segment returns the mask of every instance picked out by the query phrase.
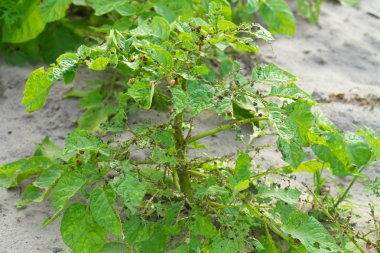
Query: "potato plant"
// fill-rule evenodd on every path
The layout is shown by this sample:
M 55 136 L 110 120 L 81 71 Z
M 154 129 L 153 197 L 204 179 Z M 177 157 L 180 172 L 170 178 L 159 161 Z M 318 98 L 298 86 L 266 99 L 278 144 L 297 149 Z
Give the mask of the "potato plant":
M 88 45 L 100 42 L 110 29 L 127 30 L 133 25 L 137 16 L 150 16 L 159 15 L 171 22 L 178 16 L 187 16 L 187 17 L 202 15 L 202 8 L 196 6 L 208 6 L 209 0 L 180 0 L 176 1 L 152 0 L 115 0 L 111 1 L 93 0 L 16 0 L 1 0 L 0 5 L 0 47 L 1 53 L 5 60 L 13 64 L 21 65 L 27 62 L 37 64 L 41 59 L 48 63 L 52 63 L 61 54 L 67 51 L 73 51 L 84 42 Z M 217 2 L 222 5 L 228 20 L 233 20 L 238 23 L 243 22 L 251 22 L 259 17 L 267 26 L 272 33 L 293 35 L 296 28 L 296 20 L 286 0 L 218 0 Z M 306 18 L 312 23 L 318 23 L 321 0 L 297 0 L 297 13 L 301 16 Z M 342 4 L 357 5 L 358 0 L 339 0 Z
M 82 90 L 75 89 L 67 95 L 80 98 L 80 105 L 85 111 L 79 120 L 77 129 L 67 136 L 65 148 L 58 147 L 47 138 L 38 146 L 34 155 L 0 167 L 0 187 L 14 188 L 24 181 L 28 182 L 18 206 L 22 207 L 31 202 L 41 202 L 50 198 L 56 213 L 43 224 L 48 225 L 62 214 L 61 233 L 64 243 L 74 252 L 229 252 L 366 252 L 365 247 L 380 249 L 376 241 L 356 233 L 343 216 L 345 210 L 339 206 L 347 199 L 350 188 L 357 179 L 364 176 L 362 171 L 374 164 L 380 156 L 380 138 L 367 129 L 352 133 L 345 133 L 312 107 L 317 103 L 294 83 L 297 77 L 273 64 L 255 66 L 249 78 L 241 72 L 240 63 L 232 58 L 236 53 L 258 53 L 257 40 L 269 41 L 273 39 L 271 33 L 258 24 L 242 23 L 238 25 L 228 20 L 231 9 L 219 1 L 211 1 L 207 4 L 194 5 L 199 15 L 169 18 L 172 13 L 166 9 L 149 11 L 148 15 L 141 15 L 127 30 L 112 29 L 101 44 L 89 46 L 81 45 L 75 53 L 64 53 L 46 70 L 42 67 L 32 72 L 26 83 L 23 102 L 27 112 L 36 111 L 43 107 L 52 85 L 60 79 L 69 84 L 74 80 L 78 68 L 86 67 L 94 71 L 105 71 L 113 77 Z M 236 151 L 236 155 L 215 157 L 193 155 L 192 150 L 205 147 L 201 142 L 206 137 L 233 129 L 246 148 Z M 276 144 L 287 166 L 263 170 L 255 157 L 269 145 L 258 145 L 257 140 L 268 135 L 277 136 Z M 310 190 L 308 199 L 301 199 L 301 189 L 283 186 L 270 178 L 273 174 L 286 178 L 297 172 L 314 172 L 315 188 Z M 320 172 L 327 168 L 335 176 L 353 176 L 352 182 L 338 198 L 322 194 L 323 179 Z M 194 121 L 206 110 L 213 111 L 226 122 L 205 132 L 198 132 Z M 129 122 L 130 115 L 149 110 L 163 111 L 164 121 L 134 125 Z M 247 126 L 252 130 L 245 136 L 241 126 Z M 301 207 L 310 201 L 312 208 L 306 211 Z M 123 133 L 123 139 L 114 133 Z

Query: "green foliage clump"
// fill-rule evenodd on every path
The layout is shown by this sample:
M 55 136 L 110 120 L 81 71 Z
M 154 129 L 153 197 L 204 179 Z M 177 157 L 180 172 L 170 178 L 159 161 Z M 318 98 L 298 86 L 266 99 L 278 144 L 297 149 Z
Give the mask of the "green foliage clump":
M 127 28 L 121 29 L 112 28 L 103 42 L 91 46 L 81 45 L 75 53 L 63 53 L 47 70 L 40 68 L 31 73 L 25 87 L 23 103 L 28 112 L 36 111 L 43 107 L 50 89 L 60 79 L 66 84 L 73 82 L 78 68 L 86 67 L 94 71 L 107 71 L 112 73 L 112 78 L 93 84 L 85 90 L 74 90 L 66 96 L 80 98 L 80 107 L 85 110 L 78 121 L 78 128 L 67 136 L 65 148 L 58 147 L 47 138 L 38 146 L 34 156 L 0 166 L 0 186 L 10 188 L 30 179 L 18 206 L 22 207 L 31 202 L 42 202 L 50 196 L 56 213 L 43 224 L 47 225 L 63 214 L 61 232 L 63 241 L 74 252 L 331 252 L 364 252 L 363 242 L 379 250 L 377 243 L 355 233 L 346 220 L 340 219 L 341 203 L 346 200 L 351 186 L 359 177 L 363 177 L 362 171 L 375 163 L 380 157 L 380 139 L 368 130 L 362 130 L 356 133 L 345 133 L 312 108 L 316 102 L 295 84 L 295 76 L 273 64 L 255 65 L 249 78 L 242 74 L 239 62 L 233 59 L 234 53 L 258 53 L 257 40 L 272 41 L 272 34 L 260 25 L 248 23 L 235 24 L 230 19 L 233 11 L 225 1 L 206 1 L 179 5 L 158 0 L 152 11 L 149 5 L 125 5 L 120 1 L 100 3 L 94 0 L 95 14 L 101 15 L 112 11 L 137 17 L 132 24 L 126 19 Z M 212 157 L 191 155 L 191 150 L 204 147 L 199 141 L 210 136 L 231 129 L 235 130 L 246 148 L 237 151 L 235 156 Z M 295 172 L 313 172 L 316 181 L 315 189 L 309 192 L 311 200 L 301 200 L 301 190 L 271 183 L 270 176 L 276 174 L 286 177 Z M 286 166 L 264 170 L 255 161 L 256 156 L 268 147 L 257 144 L 256 140 L 269 135 L 277 136 L 276 142 Z M 328 168 L 334 176 L 354 176 L 352 183 L 337 199 L 322 193 L 323 181 L 321 171 Z M 207 131 L 197 133 L 194 121 L 204 110 L 212 110 L 227 122 Z M 132 125 L 127 118 L 134 113 L 143 113 L 148 110 L 162 111 L 165 116 L 162 123 Z M 303 202 L 310 202 L 312 207 L 307 213 L 300 207 Z M 261 11 L 265 17 L 271 8 L 268 0 Z M 251 131 L 246 137 L 241 130 L 242 125 L 250 126 Z M 122 140 L 112 133 L 129 133 Z M 280 13 L 277 19 L 281 20 L 289 13 Z M 314 153 L 311 159 L 306 159 L 308 150 Z M 197 15 L 191 13 L 195 8 Z
M 159 15 L 171 22 L 179 16 L 185 17 L 202 16 L 204 11 L 208 11 L 209 0 L 180 0 L 176 1 L 150 0 L 115 0 L 111 1 L 93 0 L 19 0 L 15 1 L 3 0 L 0 4 L 0 51 L 7 62 L 20 65 L 27 61 L 33 64 L 38 63 L 41 59 L 48 63 L 52 63 L 62 53 L 75 50 L 81 43 L 96 44 L 113 28 L 122 31 L 128 29 L 134 25 L 136 16 L 147 18 L 152 16 Z M 290 8 L 285 0 L 221 0 L 216 2 L 221 5 L 226 19 L 237 23 L 246 22 L 251 23 L 258 15 L 267 26 L 270 32 L 293 36 L 296 28 L 296 20 Z M 297 0 L 298 14 L 306 18 L 312 23 L 318 23 L 321 0 Z M 359 0 L 340 0 L 341 4 L 357 5 Z

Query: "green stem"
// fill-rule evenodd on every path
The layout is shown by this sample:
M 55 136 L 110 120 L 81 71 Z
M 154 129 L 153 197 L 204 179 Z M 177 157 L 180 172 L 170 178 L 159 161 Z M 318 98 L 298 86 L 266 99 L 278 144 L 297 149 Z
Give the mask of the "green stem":
M 180 188 L 183 193 L 184 193 L 186 197 L 190 199 L 192 195 L 191 183 L 190 178 L 190 174 L 187 170 L 186 155 L 186 145 L 185 138 L 183 132 L 183 113 L 181 112 L 175 116 L 173 128 L 174 128 L 174 135 L 176 150 L 177 150 L 176 157 L 179 165 L 173 168 L 173 175 L 178 176 Z M 182 83 L 182 89 L 185 90 L 185 85 L 186 84 Z
M 213 135 L 220 132 L 228 130 L 237 125 L 241 125 L 249 123 L 256 122 L 264 120 L 266 120 L 269 118 L 249 118 L 251 119 L 246 119 L 238 121 L 235 121 L 225 125 L 220 126 L 210 130 L 208 130 L 192 137 L 186 142 L 191 143 L 204 138 L 208 136 Z
M 355 183 L 359 176 L 354 176 L 354 178 L 353 178 L 348 186 L 344 192 L 339 198 L 334 205 L 334 208 L 337 208 L 340 203 L 345 199 L 347 194 L 348 194 L 354 183 Z M 364 167 L 359 170 L 359 173 L 361 173 L 365 167 Z

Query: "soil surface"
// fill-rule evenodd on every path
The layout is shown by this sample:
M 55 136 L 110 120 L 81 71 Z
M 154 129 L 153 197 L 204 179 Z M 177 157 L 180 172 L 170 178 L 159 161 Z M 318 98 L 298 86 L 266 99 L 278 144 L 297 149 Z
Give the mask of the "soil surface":
M 274 63 L 298 76 L 298 85 L 313 95 L 315 99 L 321 103 L 320 109 L 340 127 L 346 130 L 355 130 L 355 126 L 368 126 L 380 133 L 380 0 L 363 0 L 358 8 L 345 7 L 328 2 L 322 3 L 320 22 L 319 26 L 314 26 L 299 18 L 295 37 L 276 36 L 276 40 L 270 45 L 261 45 L 261 54 L 253 58 L 242 58 L 247 69 L 257 61 Z M 61 146 L 68 133 L 75 128 L 79 112 L 76 100 L 61 99 L 69 87 L 59 83 L 51 90 L 46 106 L 42 110 L 31 114 L 25 113 L 21 103 L 25 81 L 29 74 L 35 67 L 21 67 L 9 66 L 0 60 L 0 165 L 32 154 L 35 148 L 34 144 L 40 142 L 46 136 Z M 42 221 L 55 212 L 49 202 L 28 205 L 24 210 L 18 210 L 14 207 L 20 195 L 21 188 L 9 190 L 0 189 L 0 253 L 12 253 L 57 252 L 67 248 L 60 237 L 59 220 L 45 228 L 41 227 Z M 203 143 L 211 147 L 210 154 L 227 154 L 236 151 L 235 133 L 229 132 L 208 139 Z M 365 213 L 364 209 L 370 200 L 363 191 L 363 186 L 357 183 L 352 190 L 352 202 L 357 204 L 354 211 L 358 213 Z M 267 152 L 259 157 L 258 161 L 269 167 L 283 164 L 276 148 L 270 148 Z M 205 113 L 197 123 L 198 131 L 209 129 L 217 125 L 219 121 L 212 113 Z M 89 79 L 94 79 L 93 73 L 81 70 L 75 82 L 79 84 Z M 380 167 L 370 169 L 366 173 L 372 178 L 379 174 Z M 366 229 L 366 214 L 358 222 L 358 229 Z M 300 175 L 298 179 L 310 182 L 310 175 Z M 338 184 L 347 184 L 351 178 L 338 179 Z M 156 114 L 151 114 L 152 119 L 160 116 Z

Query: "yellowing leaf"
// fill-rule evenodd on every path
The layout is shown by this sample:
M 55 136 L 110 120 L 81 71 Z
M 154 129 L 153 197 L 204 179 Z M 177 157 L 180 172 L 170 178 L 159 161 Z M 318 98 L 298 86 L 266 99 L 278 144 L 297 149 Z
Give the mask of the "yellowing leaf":
M 98 71 L 100 71 L 105 70 L 110 62 L 110 59 L 106 57 L 98 57 L 92 62 L 88 64 L 88 67 L 93 70 Z
M 6 23 L 1 27 L 3 27 L 2 40 L 3 42 L 14 43 L 22 43 L 31 40 L 35 38 L 43 31 L 45 27 L 45 23 L 42 18 L 39 11 L 38 7 L 39 1 L 33 0 L 23 1 L 23 3 L 19 7 L 22 13 L 22 17 L 15 22 L 11 24 Z M 17 4 L 16 2 L 12 4 Z
M 24 96 L 22 102 L 25 106 L 25 110 L 28 112 L 36 111 L 42 108 L 46 101 L 47 96 L 52 86 L 53 82 L 49 80 L 47 72 L 45 72 L 43 67 L 42 67 L 32 72 L 27 81 L 25 87 L 24 92 Z

